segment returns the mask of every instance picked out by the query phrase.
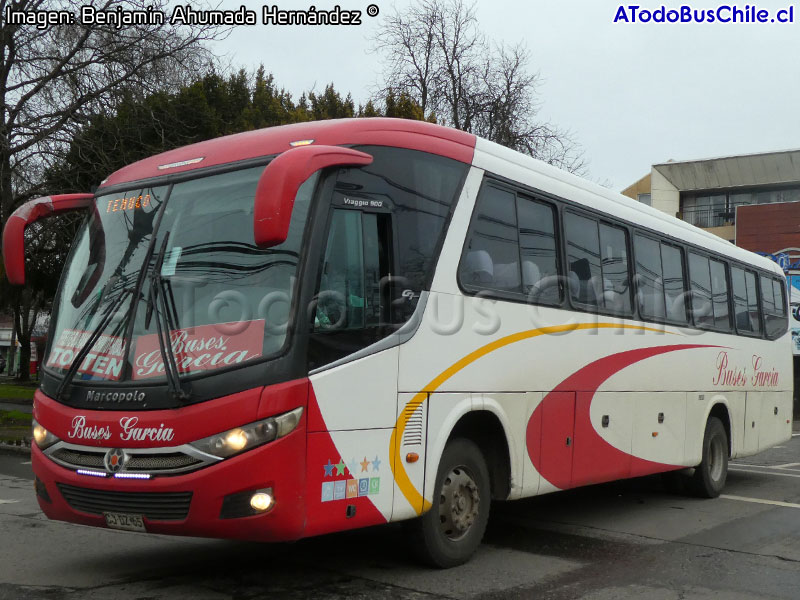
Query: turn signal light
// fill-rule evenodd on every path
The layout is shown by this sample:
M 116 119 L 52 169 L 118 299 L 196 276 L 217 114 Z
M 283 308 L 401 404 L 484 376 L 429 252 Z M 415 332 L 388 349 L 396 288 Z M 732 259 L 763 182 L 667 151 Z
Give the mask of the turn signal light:
M 406 457 L 406 461 L 409 463 L 414 463 L 418 461 L 419 457 L 418 453 L 413 452 L 409 452 Z

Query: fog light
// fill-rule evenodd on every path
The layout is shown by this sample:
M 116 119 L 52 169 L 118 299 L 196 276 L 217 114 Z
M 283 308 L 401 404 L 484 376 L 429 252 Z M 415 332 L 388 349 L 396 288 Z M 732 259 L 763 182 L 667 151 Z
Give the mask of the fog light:
M 270 494 L 263 492 L 257 492 L 251 497 L 250 502 L 251 507 L 256 511 L 263 512 L 269 509 L 273 502 L 273 498 Z

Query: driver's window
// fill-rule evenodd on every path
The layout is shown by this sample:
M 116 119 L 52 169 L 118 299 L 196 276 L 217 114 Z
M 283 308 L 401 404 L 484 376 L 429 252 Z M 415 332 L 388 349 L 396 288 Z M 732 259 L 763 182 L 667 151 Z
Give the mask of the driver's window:
M 335 210 L 332 217 L 319 285 L 314 323 L 314 331 L 337 331 L 364 328 L 367 300 L 365 289 L 364 240 L 362 225 L 362 213 L 350 210 Z
M 333 209 L 312 314 L 313 319 L 309 350 L 309 365 L 313 368 L 332 362 L 373 344 L 394 329 L 388 322 L 390 277 L 390 215 L 365 212 L 348 209 Z

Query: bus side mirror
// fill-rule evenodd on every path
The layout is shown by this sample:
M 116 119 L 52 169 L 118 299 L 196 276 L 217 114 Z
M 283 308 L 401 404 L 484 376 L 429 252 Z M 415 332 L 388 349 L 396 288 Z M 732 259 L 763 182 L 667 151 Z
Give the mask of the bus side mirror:
M 363 166 L 371 164 L 374 158 L 366 153 L 343 147 L 319 145 L 307 145 L 293 148 L 279 155 L 267 165 L 258 182 L 255 195 L 254 218 L 254 235 L 256 245 L 261 248 L 273 247 L 282 243 L 287 239 L 293 206 L 299 188 L 313 173 L 323 168 L 334 166 Z
M 94 198 L 94 194 L 64 194 L 38 198 L 25 203 L 14 211 L 6 222 L 3 233 L 2 251 L 6 275 L 11 285 L 25 285 L 25 252 L 24 233 L 27 226 L 41 219 L 52 215 L 82 209 L 91 206 Z

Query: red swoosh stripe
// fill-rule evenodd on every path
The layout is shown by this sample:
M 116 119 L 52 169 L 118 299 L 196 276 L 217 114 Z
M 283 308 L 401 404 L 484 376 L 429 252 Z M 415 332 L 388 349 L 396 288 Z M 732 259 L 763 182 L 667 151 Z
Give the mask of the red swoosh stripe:
M 563 489 L 586 483 L 592 483 L 677 469 L 682 466 L 659 463 L 639 458 L 614 447 L 598 434 L 591 422 L 590 413 L 591 403 L 599 387 L 612 376 L 623 369 L 648 358 L 676 351 L 701 348 L 714 348 L 718 346 L 683 344 L 631 350 L 611 355 L 597 360 L 575 372 L 563 381 L 546 396 L 531 416 L 526 431 L 526 443 L 529 456 L 534 466 L 546 480 L 556 487 Z M 565 446 L 565 435 L 574 436 L 575 443 L 580 445 L 582 456 L 591 456 L 589 463 L 583 461 L 573 464 L 572 449 Z M 598 477 L 593 466 L 602 470 L 606 475 Z

